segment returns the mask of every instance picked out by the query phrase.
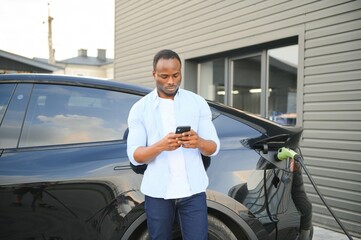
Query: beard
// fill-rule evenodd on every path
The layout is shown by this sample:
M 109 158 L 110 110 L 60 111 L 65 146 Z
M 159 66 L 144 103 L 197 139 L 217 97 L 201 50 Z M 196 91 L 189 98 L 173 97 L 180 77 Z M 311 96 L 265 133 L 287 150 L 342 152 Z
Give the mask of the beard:
M 171 86 L 174 87 L 174 90 L 171 91 L 167 90 L 167 87 L 159 87 L 157 88 L 158 94 L 161 98 L 162 95 L 168 97 L 173 97 L 177 94 L 179 87 L 180 86 Z

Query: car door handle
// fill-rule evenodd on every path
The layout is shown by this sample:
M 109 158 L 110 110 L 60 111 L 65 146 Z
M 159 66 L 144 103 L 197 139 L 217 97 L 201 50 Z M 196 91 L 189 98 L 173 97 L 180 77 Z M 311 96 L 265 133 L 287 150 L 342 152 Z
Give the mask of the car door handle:
M 121 170 L 127 170 L 131 169 L 131 168 L 130 164 L 124 164 L 126 165 L 122 165 L 116 166 L 112 169 L 116 171 Z

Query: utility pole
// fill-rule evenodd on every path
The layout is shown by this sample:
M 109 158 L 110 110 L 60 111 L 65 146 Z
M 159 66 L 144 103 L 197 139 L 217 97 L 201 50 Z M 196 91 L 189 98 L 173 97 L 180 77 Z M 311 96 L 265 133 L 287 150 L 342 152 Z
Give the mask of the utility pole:
M 53 18 L 50 15 L 50 3 L 48 3 L 48 41 L 49 53 L 49 57 L 48 62 L 51 64 L 55 64 L 55 51 L 52 46 L 52 22 Z

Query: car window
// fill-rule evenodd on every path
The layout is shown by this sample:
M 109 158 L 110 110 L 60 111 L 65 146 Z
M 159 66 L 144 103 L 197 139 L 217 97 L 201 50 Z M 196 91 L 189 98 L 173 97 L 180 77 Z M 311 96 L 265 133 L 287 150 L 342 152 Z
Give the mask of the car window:
M 108 90 L 80 87 L 56 85 L 47 85 L 39 84 L 34 86 L 26 116 L 19 146 L 20 147 L 40 146 L 79 143 L 97 142 L 102 141 L 119 140 L 123 139 L 127 131 L 127 119 L 129 111 L 132 106 L 141 96 Z
M 213 121 L 217 131 L 219 137 L 221 141 L 221 145 L 222 149 L 233 148 L 241 143 L 241 141 L 245 139 L 254 138 L 258 137 L 262 135 L 259 131 L 244 123 L 240 121 L 226 115 L 218 112 L 211 108 L 214 116 L 217 112 L 217 117 Z
M 7 105 L 5 113 L 3 117 L 0 129 L 0 148 L 4 149 L 9 148 L 14 148 L 18 146 L 19 137 L 21 133 L 21 129 L 24 119 L 25 113 L 30 97 L 31 90 L 33 85 L 31 84 L 17 84 L 13 93 L 12 94 L 10 102 Z
M 1 125 L 3 118 L 10 100 L 15 88 L 15 84 L 1 84 L 0 91 L 0 125 Z

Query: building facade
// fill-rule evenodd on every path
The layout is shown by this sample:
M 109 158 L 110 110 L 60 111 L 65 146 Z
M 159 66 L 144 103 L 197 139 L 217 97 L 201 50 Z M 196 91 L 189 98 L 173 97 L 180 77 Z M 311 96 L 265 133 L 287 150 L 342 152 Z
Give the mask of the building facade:
M 354 236 L 361 237 L 361 139 L 361 1 L 341 0 L 273 0 L 263 1 L 259 0 L 161 1 L 128 1 L 120 0 L 115 2 L 115 44 L 114 79 L 154 87 L 154 81 L 151 75 L 153 55 L 159 50 L 169 48 L 178 52 L 183 60 L 183 87 L 198 93 L 206 98 L 245 110 L 285 125 L 304 127 L 301 149 L 307 166 L 322 193 L 344 225 Z M 316 193 L 306 176 L 304 176 L 306 189 L 313 204 L 313 220 L 316 225 L 341 231 Z
M 63 74 L 69 75 L 82 76 L 89 76 L 93 77 L 102 78 L 113 79 L 113 59 L 107 58 L 105 49 L 97 49 L 97 57 L 88 56 L 87 49 L 78 49 L 78 56 L 60 61 L 55 62 L 58 66 L 62 66 L 64 70 Z
M 5 51 L 0 49 L 0 74 L 24 73 L 62 73 L 64 69 L 61 67 L 42 61 L 38 61 Z
M 108 79 L 113 79 L 113 74 L 114 70 L 113 65 L 113 59 L 107 58 L 105 49 L 98 49 L 98 53 L 96 57 L 87 56 L 87 49 L 78 49 L 78 56 L 60 61 L 57 61 L 53 64 L 49 64 L 48 59 L 40 58 L 35 58 L 31 59 L 12 53 L 4 51 L 0 49 L 0 74 L 11 73 L 40 73 L 61 74 L 79 76 L 84 76 Z

